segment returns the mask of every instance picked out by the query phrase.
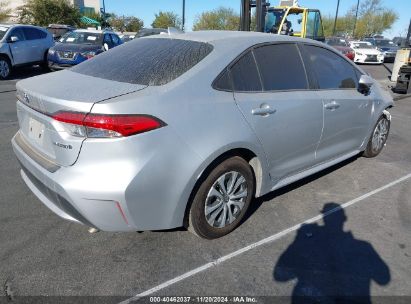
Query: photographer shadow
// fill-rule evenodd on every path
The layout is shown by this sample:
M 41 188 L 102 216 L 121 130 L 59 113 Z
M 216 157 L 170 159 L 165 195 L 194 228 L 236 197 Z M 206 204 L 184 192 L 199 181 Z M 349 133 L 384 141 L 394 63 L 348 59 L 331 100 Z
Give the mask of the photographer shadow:
M 370 290 L 371 280 L 380 285 L 387 285 L 390 281 L 390 272 L 388 267 L 369 242 L 355 239 L 352 233 L 343 230 L 344 223 L 347 219 L 344 210 L 337 203 L 326 203 L 322 209 L 324 225 L 313 223 L 301 226 L 293 242 L 280 257 L 273 271 L 274 280 L 280 282 L 296 280 L 297 282 L 293 290 L 291 303 L 295 304 L 326 303 L 358 303 L 371 304 Z

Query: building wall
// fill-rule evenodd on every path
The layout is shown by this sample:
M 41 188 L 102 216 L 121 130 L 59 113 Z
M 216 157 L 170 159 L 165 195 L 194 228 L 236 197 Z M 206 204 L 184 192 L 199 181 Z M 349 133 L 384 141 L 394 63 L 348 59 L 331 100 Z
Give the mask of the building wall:
M 101 5 L 100 4 L 100 0 L 69 0 L 71 3 L 75 5 L 81 9 L 85 7 L 88 8 L 94 8 L 94 9 L 97 14 L 100 10 Z M 9 7 L 12 11 L 10 15 L 10 19 L 9 22 L 17 22 L 18 17 L 17 14 L 17 8 L 20 6 L 24 5 L 25 1 L 23 0 L 12 0 L 10 1 L 9 2 Z

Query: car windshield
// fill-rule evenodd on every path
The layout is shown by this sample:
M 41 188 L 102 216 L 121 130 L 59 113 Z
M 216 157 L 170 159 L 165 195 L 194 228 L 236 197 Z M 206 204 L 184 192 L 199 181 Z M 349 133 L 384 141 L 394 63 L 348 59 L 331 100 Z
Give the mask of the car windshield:
M 375 47 L 369 44 L 365 43 L 354 43 L 353 46 L 354 44 L 354 48 L 370 49 L 376 48 Z
M 142 38 L 135 39 L 119 47 L 113 49 L 79 65 L 72 68 L 71 71 L 86 75 L 114 81 L 136 84 L 157 86 L 166 84 L 171 81 L 177 78 L 192 68 L 207 56 L 214 49 L 211 44 L 201 42 L 186 40 L 163 38 Z
M 341 39 L 331 39 L 327 41 L 327 45 L 328 44 L 332 46 L 338 46 L 347 47 L 349 46 L 347 42 L 345 41 L 347 40 Z
M 98 45 L 102 44 L 103 36 L 101 33 L 84 32 L 80 32 L 74 31 L 76 32 L 69 32 L 64 35 L 58 42 L 62 43 L 85 44 Z
M 391 41 L 389 40 L 376 40 L 375 43 L 377 46 L 382 47 L 386 46 L 387 47 L 391 47 L 396 45 Z
M 3 39 L 7 32 L 9 28 L 7 27 L 0 26 L 0 40 Z

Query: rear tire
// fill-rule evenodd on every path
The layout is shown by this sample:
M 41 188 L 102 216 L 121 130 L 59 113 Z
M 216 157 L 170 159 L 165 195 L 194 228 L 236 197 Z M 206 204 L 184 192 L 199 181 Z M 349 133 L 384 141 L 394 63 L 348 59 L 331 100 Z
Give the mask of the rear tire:
M 371 158 L 375 157 L 380 154 L 384 147 L 386 143 L 389 134 L 390 128 L 390 120 L 383 114 L 378 120 L 374 128 L 368 143 L 366 149 L 363 154 L 364 157 Z
M 255 181 L 253 172 L 251 167 L 245 160 L 240 157 L 233 157 L 224 161 L 215 167 L 200 185 L 193 199 L 190 210 L 189 217 L 189 225 L 188 230 L 200 237 L 208 239 L 215 239 L 223 236 L 229 233 L 239 226 L 246 213 L 254 194 L 255 188 Z
M 7 79 L 10 75 L 12 71 L 12 67 L 10 61 L 7 57 L 3 56 L 1 56 L 0 59 L 0 79 L 3 80 Z

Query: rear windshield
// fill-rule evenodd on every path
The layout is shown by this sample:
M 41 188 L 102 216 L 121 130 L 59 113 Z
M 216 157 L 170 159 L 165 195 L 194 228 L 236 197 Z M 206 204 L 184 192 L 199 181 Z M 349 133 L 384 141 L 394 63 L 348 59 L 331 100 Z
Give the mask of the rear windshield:
M 117 47 L 94 58 L 72 68 L 71 71 L 90 76 L 116 81 L 137 84 L 155 86 L 163 85 L 177 78 L 189 70 L 207 56 L 213 49 L 212 45 L 207 43 L 177 39 L 161 38 L 139 38 L 131 41 L 124 45 Z

